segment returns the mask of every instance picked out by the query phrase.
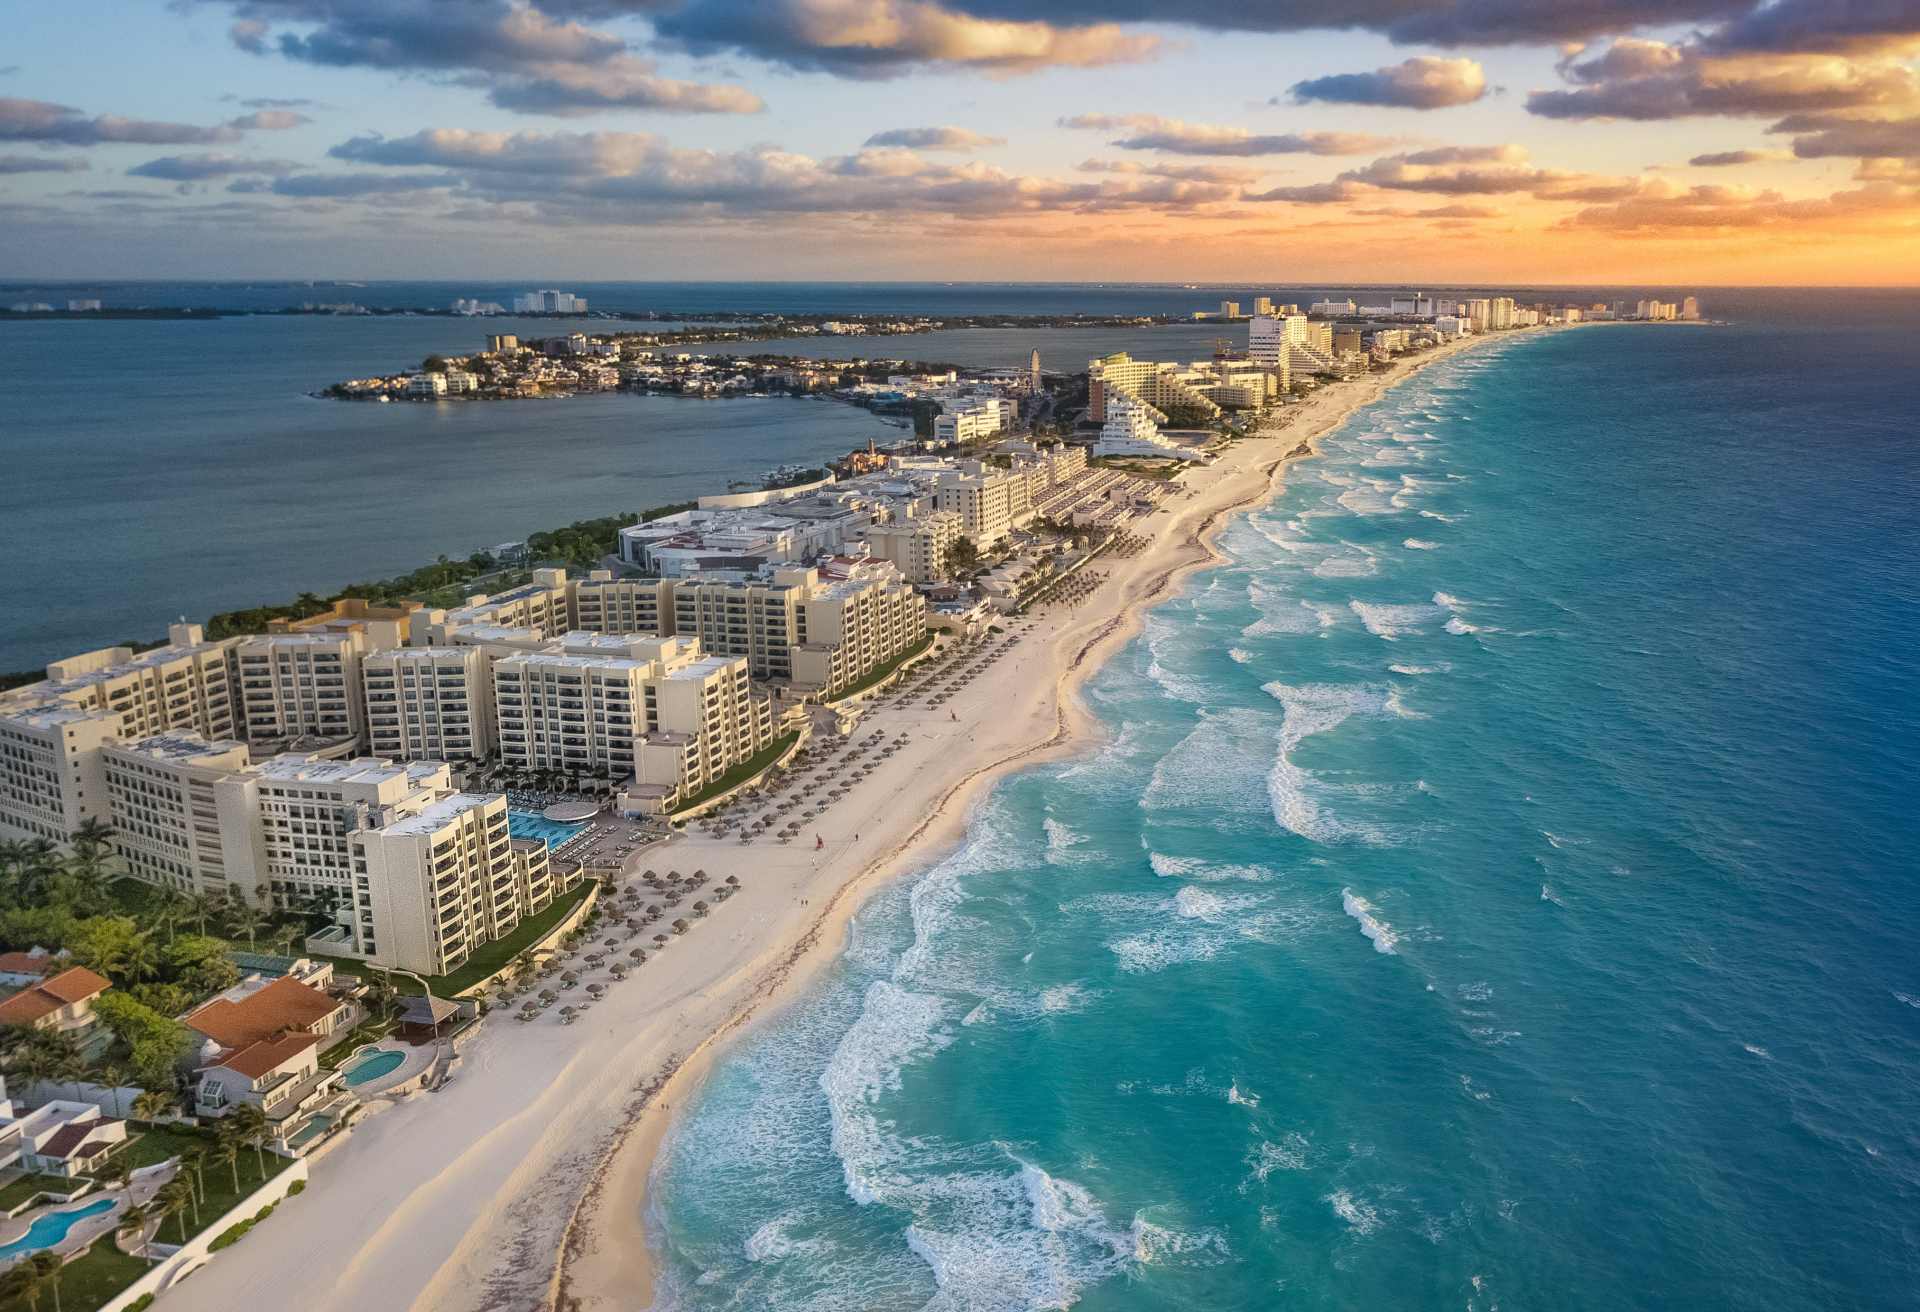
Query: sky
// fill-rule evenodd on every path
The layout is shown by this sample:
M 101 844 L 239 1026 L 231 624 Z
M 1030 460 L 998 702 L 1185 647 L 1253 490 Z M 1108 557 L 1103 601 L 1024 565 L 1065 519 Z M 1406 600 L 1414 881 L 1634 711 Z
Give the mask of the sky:
M 105 0 L 97 5 L 14 5 L 0 27 L 0 278 L 924 279 L 1906 286 L 1920 281 L 1920 0 L 569 0 Z

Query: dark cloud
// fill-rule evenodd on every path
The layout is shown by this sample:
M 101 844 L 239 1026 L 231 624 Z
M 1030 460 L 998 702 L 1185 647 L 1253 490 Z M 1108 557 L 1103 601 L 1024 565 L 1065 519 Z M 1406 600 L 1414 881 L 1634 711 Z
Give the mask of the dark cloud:
M 1788 118 L 1773 126 L 1772 131 L 1796 133 L 1792 142 L 1793 154 L 1800 158 L 1822 158 L 1835 157 L 1920 159 L 1920 117 L 1880 120 L 1851 119 L 1832 116 L 1805 115 Z
M 1301 204 L 1327 204 L 1342 203 L 1360 199 L 1367 194 L 1364 188 L 1349 180 L 1336 179 L 1331 181 L 1313 184 L 1277 187 L 1260 193 L 1248 194 L 1243 198 L 1252 201 L 1274 201 Z
M 658 76 L 650 62 L 632 55 L 626 39 L 528 4 L 498 0 L 239 0 L 230 37 L 241 50 L 330 67 L 367 67 L 402 73 L 434 73 L 482 87 L 497 106 L 521 113 L 568 115 L 635 109 L 693 113 L 753 113 L 765 107 L 758 97 L 740 87 L 686 82 Z
M 307 98 L 241 97 L 231 93 L 221 96 L 222 101 L 237 103 L 246 108 L 260 110 L 294 110 L 323 107 L 322 102 Z
M 1782 158 L 1780 152 L 1748 149 L 1706 153 L 1693 156 L 1688 162 L 1692 167 L 1728 167 L 1773 161 Z
M 863 143 L 869 147 L 897 147 L 922 150 L 968 151 L 1007 144 L 1005 138 L 984 135 L 961 127 L 944 126 L 927 128 L 893 129 L 874 133 Z
M 1526 101 L 1529 112 L 1550 118 L 1656 120 L 1695 116 L 1754 116 L 1906 105 L 1920 99 L 1920 78 L 1908 67 L 1882 61 L 1858 61 L 1836 56 L 1718 55 L 1698 44 L 1675 44 L 1624 37 L 1592 57 L 1565 61 L 1560 69 L 1574 89 L 1533 92 Z
M 1279 134 L 1254 134 L 1243 128 L 1191 123 L 1148 115 L 1108 115 L 1086 114 L 1060 119 L 1060 126 L 1077 129 L 1122 132 L 1128 134 L 1110 142 L 1117 148 L 1191 155 L 1247 158 L 1291 154 L 1332 156 L 1362 154 L 1391 144 L 1389 139 L 1359 133 L 1317 132 Z
M 42 156 L 0 155 L 0 175 L 46 172 L 60 173 L 85 171 L 91 168 L 87 160 L 69 157 Z
M 1025 73 L 1052 67 L 1085 67 L 1137 61 L 1156 53 L 1162 42 L 1153 35 L 1125 31 L 1102 14 L 1071 22 L 1059 22 L 1043 5 L 1019 7 L 1021 12 L 996 14 L 986 21 L 965 12 L 963 7 L 922 0 L 854 0 L 850 3 L 823 3 L 819 0 L 690 0 L 684 6 L 658 15 L 653 21 L 659 38 L 696 54 L 737 52 L 794 68 L 862 78 L 892 78 L 919 66 L 950 65 L 1001 73 Z
M 1920 31 L 1920 8 L 1910 0 L 1776 0 L 1756 7 L 1705 36 L 1707 48 L 1722 52 L 1835 53 L 1859 54 L 1910 51 Z
M 1398 64 L 1363 73 L 1338 74 L 1297 82 L 1289 91 L 1294 101 L 1302 103 L 1317 101 L 1423 109 L 1435 109 L 1466 104 L 1482 98 L 1488 90 L 1483 68 L 1474 60 L 1416 56 Z
M 86 146 L 115 143 L 150 144 L 216 144 L 240 140 L 241 130 L 230 124 L 204 126 L 140 120 L 108 115 L 89 117 L 77 108 L 42 101 L 0 97 L 0 140 L 31 141 Z
M 1245 186 L 1254 182 L 1261 175 L 1258 170 L 1221 164 L 1178 164 L 1166 162 L 1110 161 L 1090 159 L 1076 166 L 1080 171 L 1130 176 L 1148 176 L 1181 180 Z
M 161 157 L 127 169 L 128 175 L 180 182 L 204 181 L 216 178 L 244 175 L 278 176 L 294 172 L 301 166 L 291 161 L 266 159 L 252 159 L 220 154 Z
M 352 198 L 457 187 L 462 179 L 449 175 L 423 175 L 376 173 L 350 174 L 301 174 L 279 178 L 263 188 L 233 186 L 229 190 L 267 190 L 279 196 L 302 198 Z

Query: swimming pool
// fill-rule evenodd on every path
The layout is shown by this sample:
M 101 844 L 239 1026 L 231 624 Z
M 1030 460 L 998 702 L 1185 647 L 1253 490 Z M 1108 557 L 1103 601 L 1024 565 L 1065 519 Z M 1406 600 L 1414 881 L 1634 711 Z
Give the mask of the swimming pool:
M 0 1262 L 25 1254 L 50 1248 L 64 1240 L 78 1222 L 112 1209 L 117 1204 L 113 1198 L 103 1198 L 78 1208 L 45 1214 L 33 1221 L 24 1235 L 19 1239 L 0 1247 Z
M 557 848 L 584 829 L 584 822 L 566 823 L 549 820 L 540 813 L 509 809 L 509 831 L 514 838 L 541 839 L 547 842 L 549 848 Z
M 342 1080 L 348 1087 L 355 1087 L 390 1074 L 405 1061 L 405 1054 L 391 1050 L 378 1050 L 369 1054 L 346 1070 Z

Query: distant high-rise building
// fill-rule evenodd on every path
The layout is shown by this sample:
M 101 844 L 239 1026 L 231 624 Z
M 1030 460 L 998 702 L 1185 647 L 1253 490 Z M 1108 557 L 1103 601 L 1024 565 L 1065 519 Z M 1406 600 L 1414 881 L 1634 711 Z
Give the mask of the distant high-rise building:
M 1679 317 L 1684 320 L 1695 321 L 1701 317 L 1699 302 L 1695 296 L 1687 296 L 1682 300 Z
M 1031 394 L 1038 395 L 1042 390 L 1042 376 L 1040 351 L 1036 349 L 1031 352 L 1029 371 L 1029 390 Z
M 516 313 L 586 313 L 588 306 L 587 300 L 569 293 L 551 289 L 543 289 L 515 298 L 514 309 Z
M 1230 301 L 1221 301 L 1219 308 L 1219 317 L 1223 319 L 1234 319 L 1240 317 L 1240 307 L 1238 302 Z

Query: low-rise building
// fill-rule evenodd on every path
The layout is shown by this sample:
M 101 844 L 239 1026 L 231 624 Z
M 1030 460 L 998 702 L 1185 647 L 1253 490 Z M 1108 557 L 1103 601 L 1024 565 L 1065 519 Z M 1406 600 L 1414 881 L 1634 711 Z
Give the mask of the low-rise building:
M 112 986 L 108 980 L 85 967 L 71 966 L 36 983 L 30 984 L 0 1002 L 0 1025 L 37 1029 L 83 1039 L 95 1029 L 97 1022 L 93 1007 L 93 1001 Z

